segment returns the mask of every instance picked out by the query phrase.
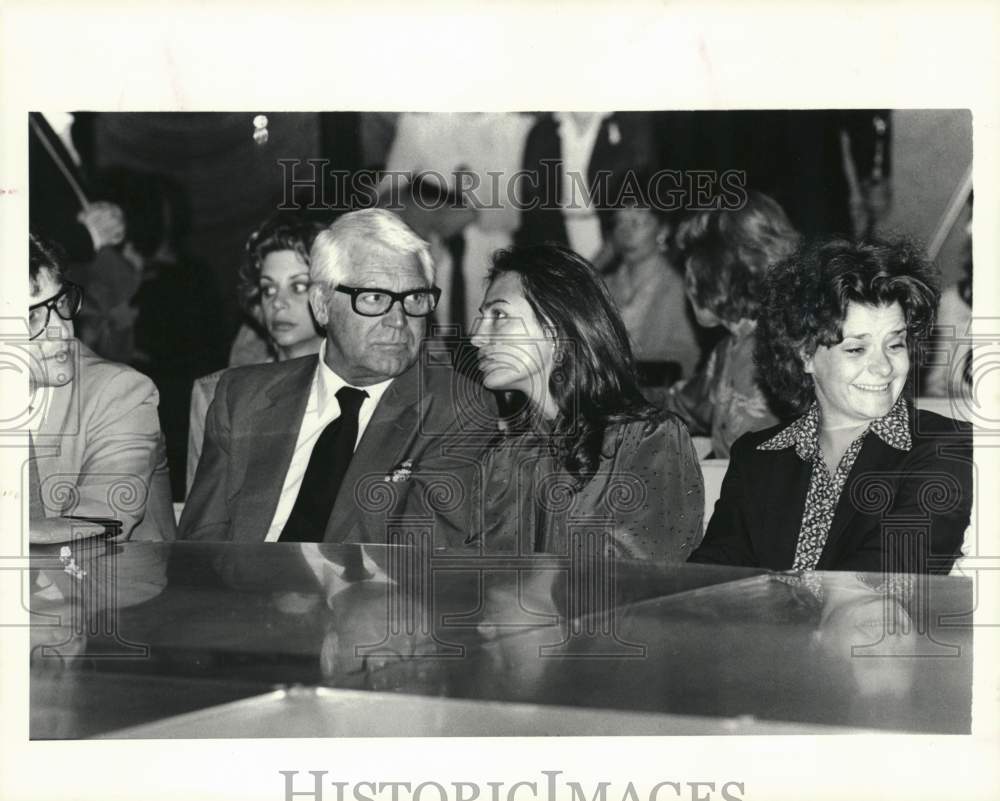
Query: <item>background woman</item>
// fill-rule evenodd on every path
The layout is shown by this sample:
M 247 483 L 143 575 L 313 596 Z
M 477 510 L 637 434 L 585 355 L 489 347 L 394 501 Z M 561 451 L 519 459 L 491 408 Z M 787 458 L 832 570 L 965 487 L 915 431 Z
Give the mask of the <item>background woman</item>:
M 934 271 L 915 249 L 904 243 L 852 243 L 834 239 L 799 252 L 770 272 L 758 325 L 757 357 L 763 379 L 777 396 L 802 414 L 791 424 L 745 435 L 735 444 L 721 494 L 705 536 L 692 561 L 757 566 L 778 570 L 799 569 L 922 572 L 947 572 L 959 552 L 970 517 L 972 497 L 971 427 L 926 411 L 914 411 L 904 392 L 910 373 L 910 351 L 931 326 L 939 295 Z M 894 532 L 891 520 L 905 521 Z
M 677 236 L 684 255 L 687 296 L 698 324 L 706 328 L 722 326 L 727 334 L 717 343 L 704 367 L 694 377 L 671 387 L 661 404 L 684 420 L 693 434 L 711 436 L 713 456 L 728 459 L 732 444 L 743 434 L 772 426 L 778 421 L 759 385 L 753 356 L 762 287 L 768 268 L 792 253 L 799 239 L 781 207 L 768 196 L 752 191 L 741 209 L 701 212 L 682 225 Z
M 628 333 L 634 356 L 646 375 L 644 383 L 661 384 L 651 363 L 673 363 L 664 377 L 666 383 L 691 376 L 699 361 L 701 352 L 697 338 L 694 323 L 686 306 L 683 274 L 668 257 L 668 245 L 671 229 L 667 215 L 647 203 L 616 209 L 613 219 L 612 240 L 621 258 L 619 265 L 604 277 L 612 298 L 619 310 Z
M 240 274 L 240 297 L 245 310 L 253 317 L 261 321 L 267 334 L 271 360 L 282 361 L 318 353 L 323 339 L 313 319 L 308 305 L 309 277 L 309 251 L 319 227 L 280 213 L 268 219 L 249 238 L 246 245 L 247 257 Z M 195 380 L 191 400 L 187 461 L 187 489 L 191 488 L 201 451 L 206 415 L 222 370 Z
M 471 342 L 479 351 L 479 363 L 487 389 L 516 392 L 526 400 L 522 412 L 488 455 L 485 492 L 485 549 L 569 553 L 574 527 L 609 531 L 615 550 L 627 557 L 682 562 L 701 538 L 704 485 L 688 432 L 677 418 L 646 403 L 636 383 L 627 333 L 602 282 L 589 263 L 571 251 L 555 245 L 537 245 L 497 252 Z M 596 543 L 599 554 L 612 544 Z

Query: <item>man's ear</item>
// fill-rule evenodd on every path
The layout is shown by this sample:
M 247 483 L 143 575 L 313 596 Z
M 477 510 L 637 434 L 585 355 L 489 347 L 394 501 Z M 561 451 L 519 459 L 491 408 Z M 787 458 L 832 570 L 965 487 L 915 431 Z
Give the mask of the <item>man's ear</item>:
M 326 295 L 325 286 L 321 284 L 313 284 L 309 290 L 309 304 L 315 320 L 322 328 L 328 324 L 329 318 Z

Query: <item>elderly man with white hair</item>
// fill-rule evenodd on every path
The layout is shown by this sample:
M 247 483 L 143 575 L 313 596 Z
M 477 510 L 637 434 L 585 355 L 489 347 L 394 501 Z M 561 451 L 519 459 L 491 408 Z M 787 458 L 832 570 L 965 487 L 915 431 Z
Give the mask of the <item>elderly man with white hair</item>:
M 446 350 L 424 340 L 427 322 L 440 298 L 427 245 L 393 213 L 378 208 L 347 213 L 318 235 L 310 253 L 310 306 L 318 324 L 326 329 L 320 354 L 277 363 L 234 368 L 222 376 L 207 418 L 203 454 L 180 523 L 180 538 L 242 542 L 385 542 L 398 523 L 433 532 L 434 547 L 462 545 L 477 518 L 468 503 L 479 474 L 479 454 L 495 423 L 490 397 L 452 370 Z

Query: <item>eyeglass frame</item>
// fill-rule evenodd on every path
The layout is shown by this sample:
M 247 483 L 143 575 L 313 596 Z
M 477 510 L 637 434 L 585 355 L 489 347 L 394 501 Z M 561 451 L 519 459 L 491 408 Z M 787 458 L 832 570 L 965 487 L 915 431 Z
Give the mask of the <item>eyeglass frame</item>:
M 55 311 L 58 317 L 67 322 L 73 321 L 81 311 L 84 299 L 84 290 L 82 286 L 71 281 L 63 279 L 62 286 L 59 292 L 47 299 L 34 304 L 30 304 L 28 308 L 29 320 L 29 342 L 37 339 L 48 329 L 52 311 Z M 56 307 L 59 301 L 73 289 L 77 289 L 79 300 L 75 309 L 71 311 L 69 317 L 65 317 Z M 32 311 L 41 307 L 46 307 L 46 317 L 44 322 L 35 334 L 30 334 L 30 315 Z
M 339 284 L 332 289 L 350 296 L 352 311 L 360 316 L 371 318 L 381 317 L 389 313 L 398 301 L 406 317 L 421 318 L 430 316 L 437 308 L 442 291 L 439 287 L 434 286 L 410 290 L 403 292 L 397 292 L 377 287 L 356 287 L 343 284 Z M 357 306 L 357 296 L 367 292 L 384 294 L 391 298 L 390 304 L 383 312 L 372 314 L 360 311 Z M 431 308 L 426 314 L 413 314 L 407 311 L 405 304 L 405 298 L 422 293 L 428 293 L 435 299 Z

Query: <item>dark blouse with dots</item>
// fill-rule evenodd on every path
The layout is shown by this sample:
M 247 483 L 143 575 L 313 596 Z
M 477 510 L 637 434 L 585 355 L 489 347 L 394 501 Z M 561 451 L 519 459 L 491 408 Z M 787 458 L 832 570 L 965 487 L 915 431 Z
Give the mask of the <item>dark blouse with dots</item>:
M 672 415 L 660 420 L 631 422 L 610 427 L 605 436 L 602 457 L 595 473 L 583 485 L 563 468 L 545 435 L 526 433 L 509 436 L 488 452 L 483 493 L 484 524 L 483 547 L 488 553 L 544 553 L 569 555 L 572 550 L 594 553 L 612 550 L 620 557 L 682 564 L 701 540 L 704 509 L 704 486 L 698 458 L 685 425 Z

